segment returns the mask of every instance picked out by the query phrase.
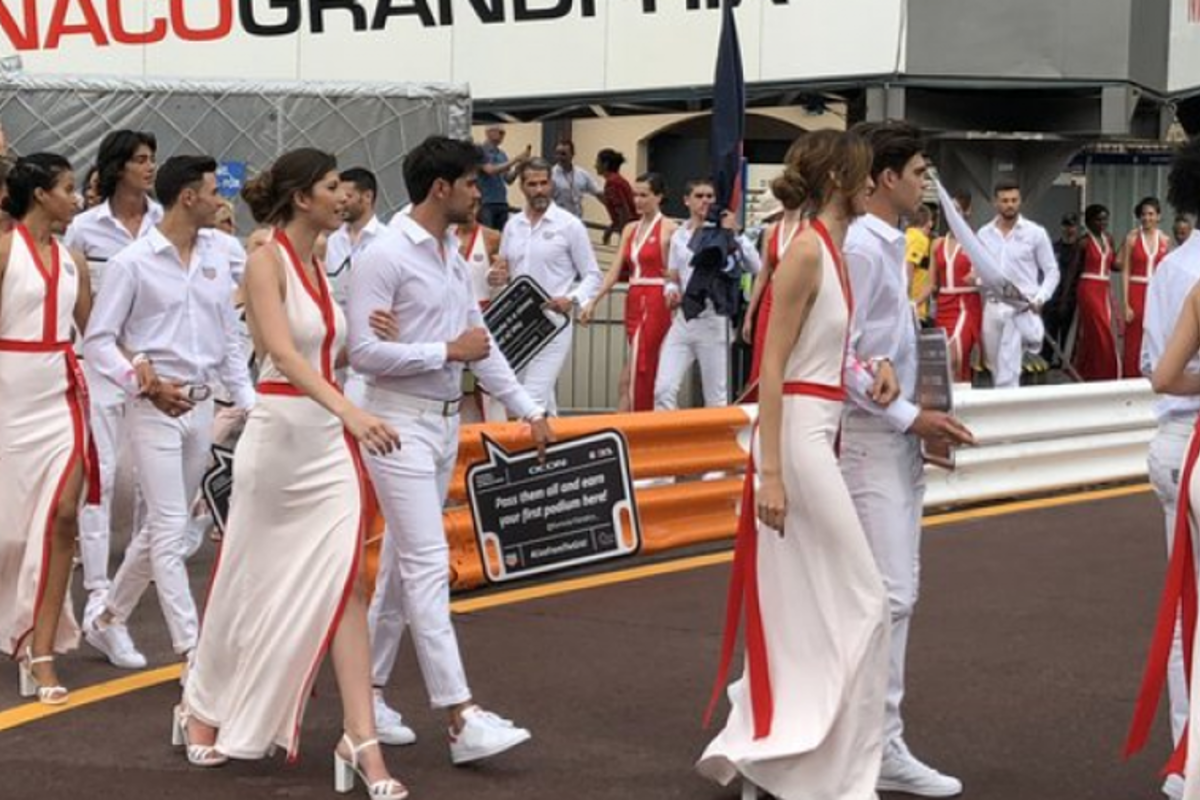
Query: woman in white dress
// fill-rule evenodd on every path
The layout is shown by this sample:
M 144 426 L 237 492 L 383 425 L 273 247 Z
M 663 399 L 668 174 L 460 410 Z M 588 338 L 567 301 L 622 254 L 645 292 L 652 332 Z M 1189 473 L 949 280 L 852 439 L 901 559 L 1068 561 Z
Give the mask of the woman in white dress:
M 78 533 L 77 514 L 85 486 L 99 488 L 94 459 L 89 458 L 86 387 L 71 342 L 86 328 L 91 296 L 86 261 L 74 258 L 59 239 L 75 213 L 74 180 L 69 161 L 54 154 L 38 154 L 19 159 L 7 176 L 3 210 L 16 221 L 13 231 L 0 237 L 0 475 L 0 508 L 5 517 L 0 529 L 0 651 L 21 661 L 21 696 L 36 696 L 41 703 L 56 705 L 68 702 L 68 691 L 58 682 L 53 656 L 78 646 L 79 629 L 67 599 L 74 546 Z
M 775 311 L 770 318 L 760 380 L 760 419 L 745 492 L 730 590 L 724 650 L 714 700 L 724 686 L 738 624 L 745 609 L 746 643 L 745 674 L 727 689 L 732 707 L 724 728 L 707 748 L 698 765 L 699 772 L 725 785 L 738 776 L 782 800 L 865 800 L 873 798 L 881 761 L 888 654 L 889 619 L 884 585 L 838 467 L 835 449 L 844 398 L 844 360 L 853 300 L 840 252 L 851 218 L 862 214 L 870 184 L 871 149 L 857 135 L 823 131 L 808 134 L 792 149 L 783 179 L 821 210 L 787 250 L 773 277 Z M 880 381 L 881 398 L 890 403 L 895 394 L 894 380 L 886 370 Z M 755 488 L 755 461 L 760 469 Z
M 258 221 L 273 226 L 272 240 L 250 256 L 245 277 L 247 317 L 260 363 L 259 401 L 250 415 L 236 451 L 230 519 L 213 577 L 199 641 L 178 714 L 177 743 L 186 745 L 190 763 L 215 767 L 230 758 L 259 759 L 278 745 L 295 759 L 305 703 L 325 651 L 330 649 L 342 700 L 346 731 L 335 753 L 336 789 L 349 792 L 358 773 L 376 800 L 401 800 L 409 792 L 390 776 L 375 740 L 365 602 L 361 582 L 365 486 L 358 445 L 384 455 L 400 445 L 394 429 L 346 401 L 333 379 L 342 358 L 346 325 L 314 250 L 319 235 L 339 227 L 342 198 L 335 158 L 321 151 L 305 149 L 287 153 L 243 189 L 243 196 Z

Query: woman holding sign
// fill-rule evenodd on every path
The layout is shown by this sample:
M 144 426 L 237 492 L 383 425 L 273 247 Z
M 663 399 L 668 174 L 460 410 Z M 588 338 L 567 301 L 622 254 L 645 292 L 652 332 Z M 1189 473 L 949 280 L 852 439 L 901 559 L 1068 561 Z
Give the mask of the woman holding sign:
M 270 242 L 250 256 L 245 278 L 248 323 L 260 358 L 259 399 L 248 420 L 236 453 L 230 517 L 177 722 L 176 743 L 185 744 L 188 762 L 201 767 L 217 767 L 230 758 L 262 759 L 278 744 L 295 759 L 304 707 L 325 652 L 331 651 L 344 711 L 345 731 L 337 747 L 335 785 L 348 792 L 358 774 L 375 800 L 402 800 L 409 792 L 390 776 L 378 745 L 373 717 L 365 600 L 359 578 L 365 521 L 362 508 L 365 484 L 358 446 L 385 455 L 400 446 L 394 429 L 348 402 L 333 381 L 346 338 L 345 319 L 314 251 L 319 234 L 338 228 L 343 200 L 335 159 L 322 151 L 303 149 L 287 153 L 242 190 L 256 220 L 273 226 Z
M 821 131 L 807 134 L 790 153 L 783 178 L 796 194 L 820 204 L 820 211 L 785 254 L 773 278 L 775 309 L 770 318 L 760 380 L 760 424 L 747 479 L 730 590 L 722 663 L 712 701 L 720 699 L 743 607 L 746 619 L 746 665 L 744 675 L 727 689 L 732 707 L 723 731 L 711 742 L 697 766 L 701 773 L 725 785 L 739 776 L 783 800 L 814 797 L 856 800 L 873 797 L 880 768 L 888 662 L 889 615 L 884 586 L 839 468 L 835 448 L 845 395 L 843 370 L 853 299 L 840 251 L 851 219 L 862 214 L 870 189 L 871 148 L 856 134 Z M 884 366 L 876 383 L 875 395 L 889 402 L 897 392 L 891 370 Z M 756 460 L 762 478 L 755 487 Z
M 666 303 L 665 288 L 670 242 L 677 225 L 663 217 L 660 209 L 665 192 L 664 180 L 656 172 L 640 175 L 634 185 L 634 203 L 640 215 L 639 219 L 624 226 L 618 250 L 621 255 L 612 265 L 597 296 L 585 305 L 580 315 L 580 322 L 586 326 L 592 319 L 598 304 L 624 276 L 628 275 L 629 289 L 625 307 L 625 325 L 630 354 L 621 373 L 618 406 L 618 412 L 654 410 L 654 387 L 662 344 L 671 325 L 671 313 Z

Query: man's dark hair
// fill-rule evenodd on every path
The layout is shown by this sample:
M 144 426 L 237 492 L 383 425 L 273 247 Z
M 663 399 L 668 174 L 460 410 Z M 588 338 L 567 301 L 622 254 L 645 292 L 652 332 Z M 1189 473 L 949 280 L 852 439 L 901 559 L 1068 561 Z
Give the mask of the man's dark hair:
M 1179 148 L 1176 152 L 1168 178 L 1168 202 L 1176 209 L 1177 213 L 1194 216 L 1200 213 L 1200 139 L 1194 139 Z
M 378 196 L 378 186 L 376 177 L 374 173 L 367 169 L 362 167 L 353 167 L 345 170 L 340 173 L 339 177 L 342 182 L 352 183 L 361 192 L 370 192 L 374 198 Z
M 1015 178 L 1003 178 L 994 183 L 993 193 L 993 197 L 998 196 L 1000 193 L 1010 191 L 1020 191 L 1020 184 Z
M 688 180 L 685 184 L 685 197 L 691 195 L 695 189 L 701 186 L 707 186 L 711 188 L 715 188 L 715 184 L 711 178 L 695 178 Z
M 157 141 L 155 135 L 149 132 L 122 129 L 113 131 L 106 135 L 100 144 L 97 156 L 97 166 L 99 170 L 99 192 L 102 199 L 109 200 L 115 193 L 126 165 L 133 158 L 139 146 L 147 146 L 153 154 L 157 152 Z
M 185 189 L 196 186 L 202 182 L 206 174 L 215 173 L 218 165 L 215 159 L 209 156 L 187 155 L 178 155 L 170 158 L 158 167 L 155 182 L 155 192 L 158 200 L 167 210 L 175 204 Z
M 902 174 L 906 165 L 916 156 L 925 153 L 926 146 L 920 130 L 914 126 L 901 121 L 889 121 L 880 123 L 859 123 L 852 128 L 851 132 L 863 137 L 872 146 L 873 158 L 871 176 L 876 182 L 883 171 L 890 170 L 898 175 Z
M 412 203 L 419 204 L 426 200 L 435 182 L 440 179 L 452 183 L 477 170 L 483 162 L 483 155 L 479 148 L 472 142 L 435 135 L 427 138 L 405 156 L 403 163 L 403 176 Z
M 518 170 L 519 178 L 523 181 L 528 173 L 533 172 L 545 172 L 549 177 L 553 171 L 553 163 L 542 157 L 535 157 L 524 162 Z

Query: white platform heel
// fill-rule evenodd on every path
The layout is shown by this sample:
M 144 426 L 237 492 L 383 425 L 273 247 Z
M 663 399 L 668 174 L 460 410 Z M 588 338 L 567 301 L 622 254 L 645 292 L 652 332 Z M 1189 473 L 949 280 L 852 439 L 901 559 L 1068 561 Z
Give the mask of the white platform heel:
M 348 734 L 343 734 L 342 741 L 350 751 L 350 759 L 345 758 L 336 749 L 334 756 L 334 776 L 335 792 L 342 794 L 348 793 L 354 790 L 356 778 L 361 780 L 365 787 L 370 800 L 404 800 L 409 797 L 409 792 L 405 786 L 397 780 L 389 778 L 373 783 L 369 782 L 359 765 L 359 753 L 370 747 L 379 747 L 378 739 L 372 739 L 355 745 Z
M 214 745 L 207 745 L 191 744 L 188 735 L 187 726 L 190 715 L 182 704 L 173 707 L 172 746 L 184 747 L 187 759 L 191 765 L 204 768 L 210 768 L 222 766 L 228 762 L 228 757 L 220 752 Z
M 30 648 L 26 648 L 24 655 L 19 659 L 19 688 L 20 696 L 24 698 L 36 697 L 39 703 L 44 705 L 55 706 L 65 705 L 69 700 L 69 691 L 61 685 L 47 686 L 42 686 L 33 673 L 33 665 L 54 662 L 54 656 L 33 657 Z

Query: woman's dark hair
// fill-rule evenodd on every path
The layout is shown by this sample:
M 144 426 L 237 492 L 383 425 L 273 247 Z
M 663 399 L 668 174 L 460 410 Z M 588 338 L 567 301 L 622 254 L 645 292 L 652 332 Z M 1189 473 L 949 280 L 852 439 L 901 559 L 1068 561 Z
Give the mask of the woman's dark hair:
M 337 170 L 337 160 L 332 154 L 312 148 L 302 148 L 284 153 L 268 168 L 246 183 L 240 192 L 255 221 L 261 224 L 280 225 L 290 222 L 295 214 L 294 200 L 296 193 L 311 193 L 314 186 L 330 173 Z
M 873 153 L 871 177 L 877 181 L 880 175 L 889 169 L 898 175 L 902 174 L 906 165 L 915 157 L 924 153 L 926 146 L 919 128 L 898 120 L 879 123 L 859 123 L 850 130 L 866 140 Z
M 1084 217 L 1085 225 L 1090 226 L 1097 221 L 1100 216 L 1110 214 L 1106 206 L 1099 204 L 1093 204 L 1085 207 Z
M 484 160 L 482 150 L 472 142 L 438 135 L 427 138 L 405 156 L 402 167 L 403 175 L 410 200 L 414 204 L 420 204 L 427 199 L 434 183 L 439 179 L 452 183 L 477 170 Z
M 957 201 L 962 210 L 965 215 L 969 215 L 973 205 L 973 195 L 969 190 L 961 189 L 956 189 L 951 195 L 952 199 Z
M 1168 178 L 1168 201 L 1175 209 L 1178 214 L 1195 215 L 1200 214 L 1200 137 L 1180 147 L 1176 152 Z
M 1143 212 L 1144 208 L 1148 207 L 1152 208 L 1161 215 L 1161 204 L 1157 197 L 1149 196 L 1139 201 L 1134 210 L 1135 217 L 1140 219 Z
M 636 182 L 645 184 L 655 196 L 661 197 L 665 195 L 666 189 L 665 181 L 660 173 L 653 172 L 646 172 L 636 178 Z
M 216 173 L 218 166 L 216 160 L 209 156 L 179 155 L 170 158 L 160 166 L 156 174 L 155 191 L 158 201 L 166 208 L 172 208 L 184 190 L 202 182 L 206 174 Z
M 618 172 L 620 168 L 626 161 L 625 157 L 619 152 L 611 148 L 603 148 L 597 155 L 596 159 L 598 168 L 603 172 Z
M 34 204 L 36 190 L 52 191 L 63 173 L 70 172 L 72 168 L 69 161 L 63 156 L 52 153 L 38 153 L 17 159 L 5 179 L 6 195 L 1 206 L 4 211 L 15 219 L 21 219 L 28 213 Z
M 126 130 L 116 130 L 107 134 L 101 142 L 97 157 L 97 168 L 99 172 L 99 191 L 101 198 L 108 201 L 115 193 L 126 165 L 133 158 L 139 146 L 146 146 L 155 154 L 157 150 L 157 143 L 155 135 L 149 132 Z

